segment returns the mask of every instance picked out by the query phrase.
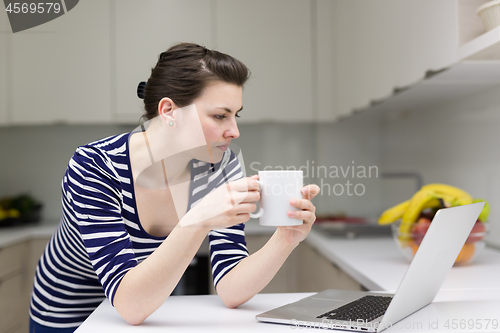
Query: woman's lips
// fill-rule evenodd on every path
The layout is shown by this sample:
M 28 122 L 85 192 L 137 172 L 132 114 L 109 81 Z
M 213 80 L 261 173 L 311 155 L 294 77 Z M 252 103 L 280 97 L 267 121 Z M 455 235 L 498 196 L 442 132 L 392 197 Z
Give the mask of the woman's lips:
M 222 149 L 220 150 L 226 151 L 228 147 L 228 145 L 220 145 L 222 146 L 217 146 L 217 148 Z

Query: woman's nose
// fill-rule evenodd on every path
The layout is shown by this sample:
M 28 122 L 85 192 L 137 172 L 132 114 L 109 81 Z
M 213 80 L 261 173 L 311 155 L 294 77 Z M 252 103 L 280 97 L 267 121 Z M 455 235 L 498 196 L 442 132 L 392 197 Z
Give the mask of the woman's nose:
M 234 139 L 238 138 L 240 135 L 239 130 L 237 126 L 236 121 L 233 121 L 231 124 L 230 128 L 226 130 L 225 135 L 226 137 Z

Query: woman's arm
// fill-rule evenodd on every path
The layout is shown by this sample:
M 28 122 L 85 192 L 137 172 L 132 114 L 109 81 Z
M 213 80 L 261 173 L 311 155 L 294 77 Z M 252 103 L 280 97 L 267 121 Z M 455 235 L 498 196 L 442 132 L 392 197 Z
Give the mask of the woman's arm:
M 177 284 L 193 258 L 197 252 L 207 233 L 207 229 L 196 227 L 189 227 L 183 228 L 175 227 L 162 244 L 146 259 L 141 263 L 127 272 L 120 283 L 115 294 L 113 304 L 120 315 L 129 323 L 133 325 L 139 325 L 151 314 L 163 304 Z
M 228 308 L 235 308 L 246 302 L 259 292 L 270 282 L 292 251 L 299 244 L 288 244 L 283 241 L 279 228 L 264 246 L 258 251 L 243 259 L 219 281 L 216 288 L 218 294 Z
M 308 234 L 316 218 L 314 213 L 316 209 L 310 200 L 319 193 L 320 189 L 315 185 L 310 185 L 303 188 L 302 192 L 304 199 L 298 200 L 292 205 L 304 211 L 293 213 L 289 211 L 289 216 L 295 218 L 305 220 L 303 225 L 288 227 L 278 227 L 276 231 L 267 243 L 258 251 L 242 260 L 217 283 L 217 292 L 227 307 L 234 308 L 246 302 L 263 289 L 271 280 L 293 250 Z
M 177 284 L 208 233 L 211 229 L 225 228 L 246 222 L 249 218 L 248 213 L 255 210 L 256 206 L 253 202 L 259 199 L 258 184 L 250 178 L 244 178 L 227 184 L 229 186 L 222 186 L 208 195 L 185 215 L 169 235 L 155 251 L 141 263 L 127 272 L 117 288 L 113 301 L 114 306 L 122 317 L 132 325 L 139 325 L 167 299 Z

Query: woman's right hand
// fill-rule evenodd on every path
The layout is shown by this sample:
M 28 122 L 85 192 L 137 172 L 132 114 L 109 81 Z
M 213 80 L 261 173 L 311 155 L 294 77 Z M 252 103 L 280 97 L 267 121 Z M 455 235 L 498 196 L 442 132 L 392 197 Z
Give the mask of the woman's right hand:
M 216 229 L 221 229 L 247 222 L 250 218 L 249 214 L 257 209 L 255 202 L 260 200 L 259 184 L 256 180 L 259 176 L 254 176 L 240 179 L 232 182 L 228 182 L 214 190 L 207 195 L 194 207 L 188 211 L 179 223 L 180 227 L 198 227 L 205 228 L 209 230 Z

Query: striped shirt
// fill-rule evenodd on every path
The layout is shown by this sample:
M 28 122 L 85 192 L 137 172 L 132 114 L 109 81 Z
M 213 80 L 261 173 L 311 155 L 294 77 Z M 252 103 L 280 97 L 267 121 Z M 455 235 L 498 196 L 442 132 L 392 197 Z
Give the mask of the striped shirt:
M 149 256 L 166 238 L 149 235 L 140 224 L 137 211 L 129 157 L 129 132 L 99 140 L 77 148 L 67 167 L 62 183 L 62 217 L 57 229 L 51 238 L 37 266 L 30 306 L 30 316 L 37 323 L 54 328 L 78 327 L 106 297 L 112 302 L 118 285 L 127 272 Z M 188 209 L 192 208 L 208 193 L 226 182 L 242 178 L 243 174 L 237 156 L 228 148 L 220 162 L 214 165 L 196 160 L 191 160 L 191 179 Z M 213 230 L 208 233 L 214 286 L 232 268 L 248 255 L 244 234 L 244 223 L 225 229 Z

